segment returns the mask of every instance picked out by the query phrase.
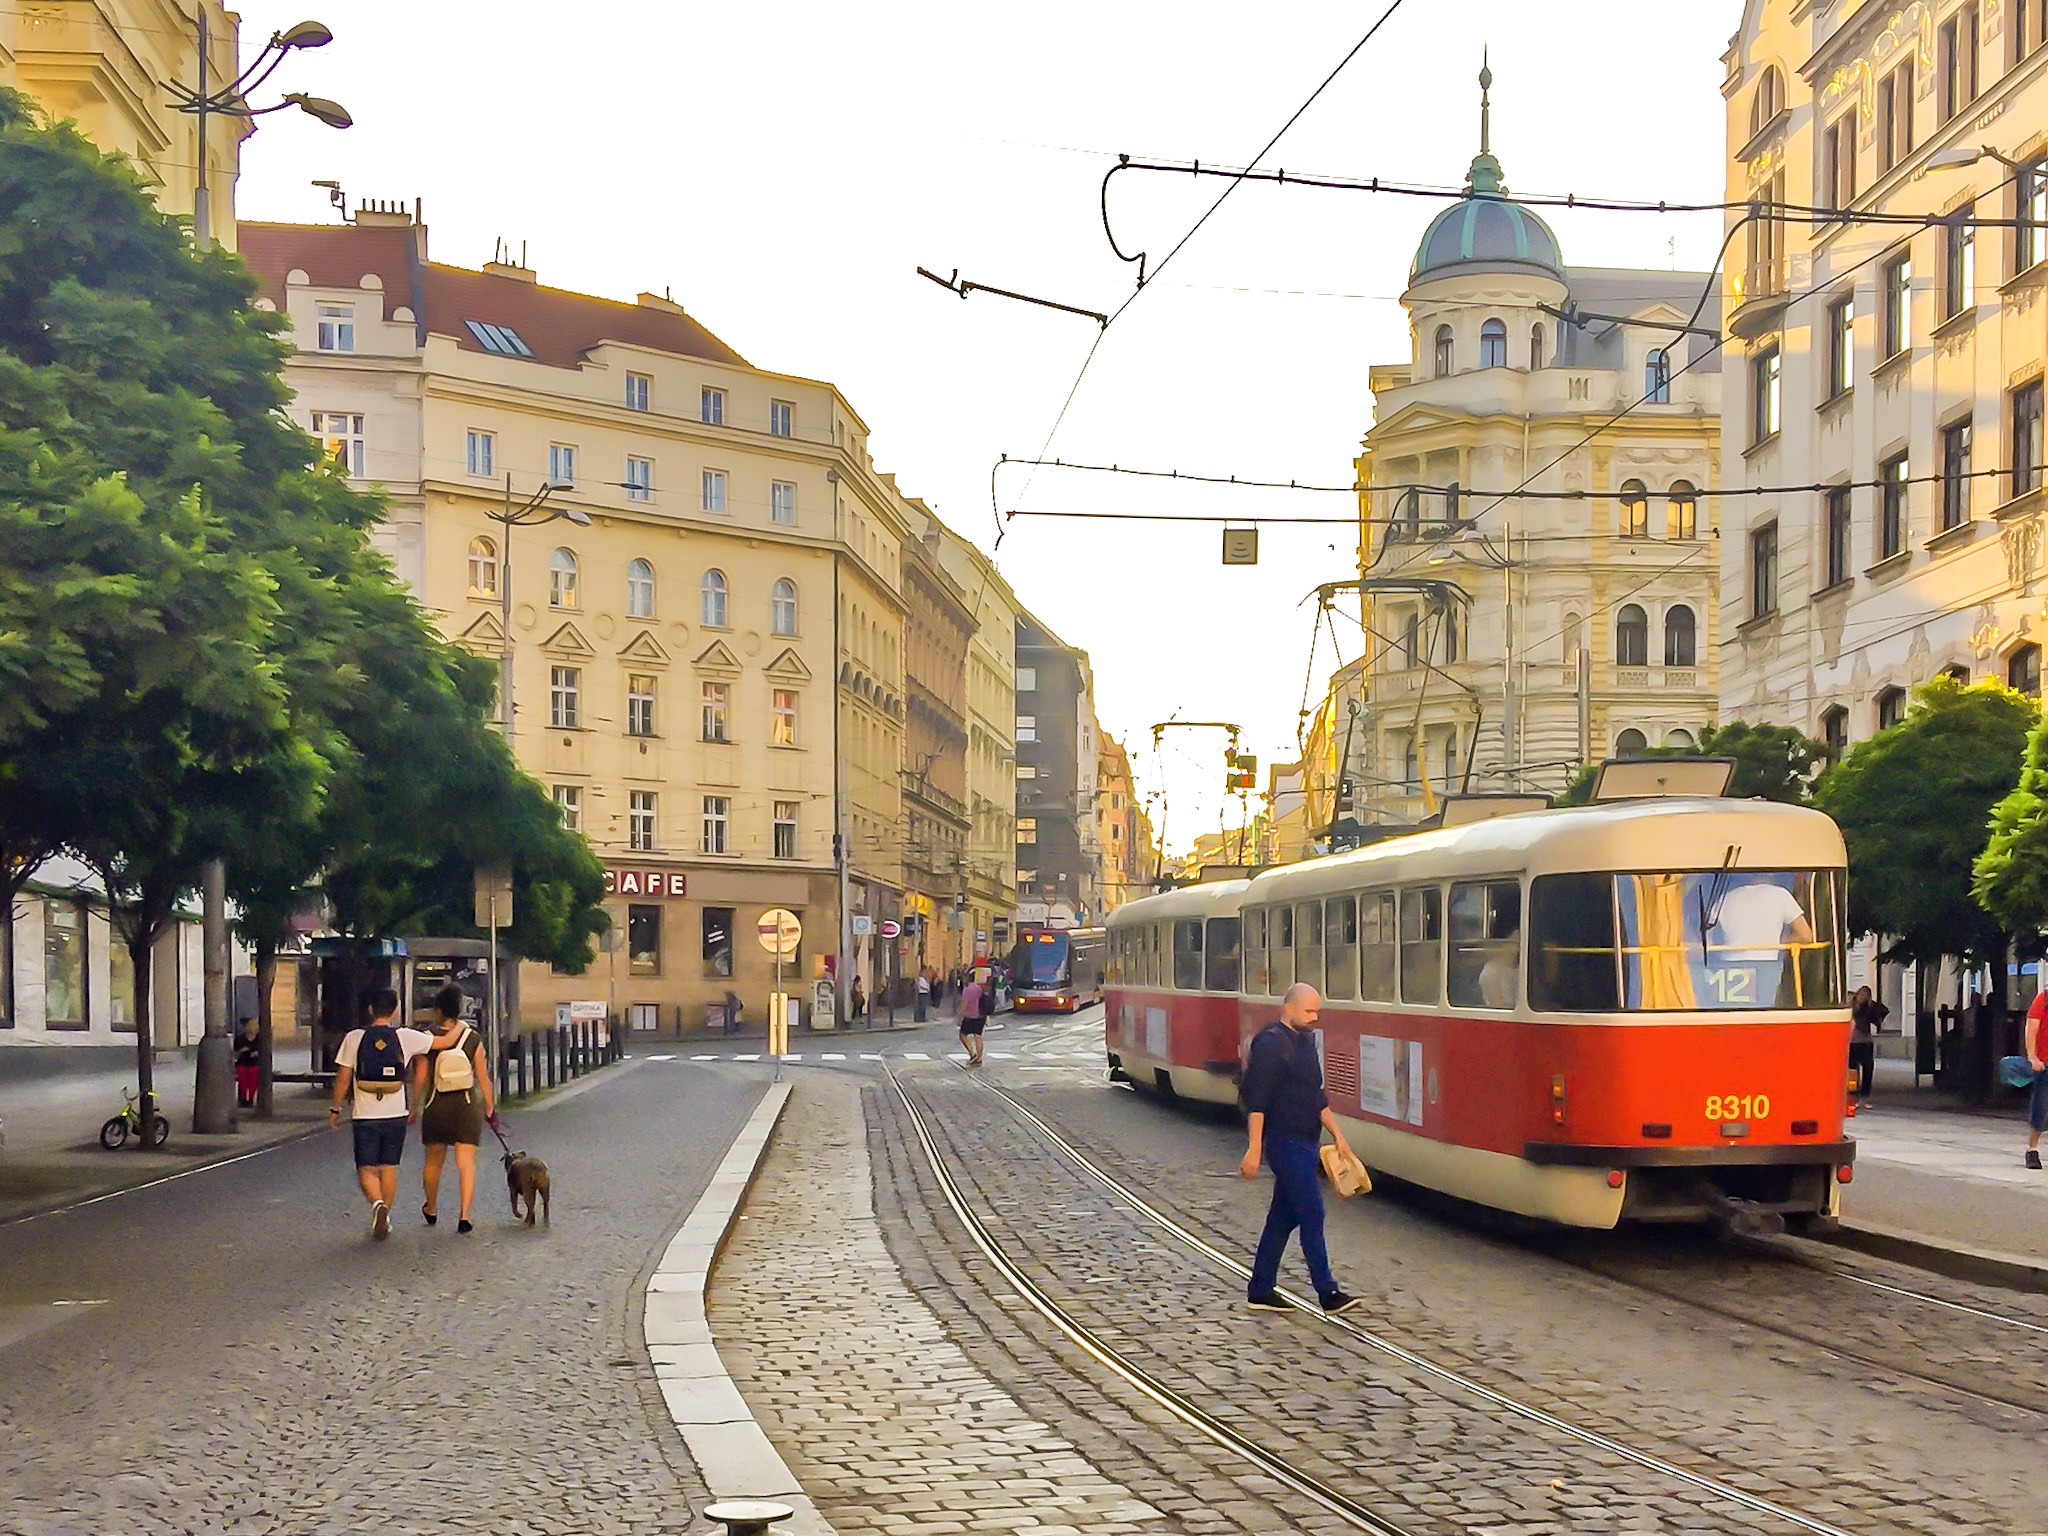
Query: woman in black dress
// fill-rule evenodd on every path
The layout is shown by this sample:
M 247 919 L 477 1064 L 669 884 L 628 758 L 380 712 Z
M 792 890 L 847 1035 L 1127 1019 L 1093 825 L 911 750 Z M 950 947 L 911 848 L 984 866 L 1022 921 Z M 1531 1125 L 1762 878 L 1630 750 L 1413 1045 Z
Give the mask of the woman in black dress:
M 487 1118 L 495 1114 L 492 1084 L 481 1035 L 462 1019 L 464 997 L 460 989 L 452 985 L 442 988 L 434 1000 L 441 1022 L 433 1048 L 418 1059 L 415 1083 L 424 1159 L 424 1218 L 429 1226 L 436 1224 L 440 1178 L 449 1148 L 453 1149 L 458 1172 L 459 1200 L 458 1233 L 473 1231 L 470 1215 L 476 1180 L 476 1155 Z

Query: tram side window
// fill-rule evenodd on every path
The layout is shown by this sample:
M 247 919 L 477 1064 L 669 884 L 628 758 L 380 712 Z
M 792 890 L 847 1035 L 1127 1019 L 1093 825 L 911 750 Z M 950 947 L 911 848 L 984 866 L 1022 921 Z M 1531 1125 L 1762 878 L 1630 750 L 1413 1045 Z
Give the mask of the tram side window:
M 1202 982 L 1202 920 L 1198 919 L 1177 920 L 1172 926 L 1173 986 L 1175 990 L 1186 991 L 1200 990 Z
M 1411 1004 L 1436 1004 L 1440 1001 L 1443 958 L 1442 893 L 1436 886 L 1404 890 L 1400 894 L 1401 1001 Z
M 1531 883 L 1530 898 L 1528 991 L 1530 1007 L 1540 1011 L 1616 1012 L 1620 1005 L 1614 902 L 1614 876 L 1603 873 L 1541 876 Z
M 1147 925 L 1145 932 L 1146 953 L 1145 960 L 1147 987 L 1157 988 L 1163 985 L 1160 948 L 1160 927 L 1156 925 Z
M 1270 992 L 1277 995 L 1284 994 L 1294 981 L 1294 908 L 1287 906 L 1271 908 L 1269 963 L 1271 975 Z
M 1331 899 L 1326 903 L 1324 932 L 1327 981 L 1326 996 L 1338 1000 L 1352 1000 L 1358 996 L 1358 922 L 1357 897 L 1345 896 Z
M 1266 943 L 1267 913 L 1262 907 L 1245 910 L 1242 917 L 1243 948 L 1242 971 L 1245 992 L 1252 995 L 1263 995 L 1268 991 L 1266 969 Z
M 1240 976 L 1240 920 L 1236 918 L 1213 918 L 1206 921 L 1204 960 L 1204 989 L 1214 992 L 1238 992 Z
M 1371 892 L 1360 898 L 1359 921 L 1360 997 L 1367 1001 L 1390 1002 L 1396 1000 L 1397 946 L 1396 902 L 1392 892 Z
M 1320 991 L 1325 985 L 1323 970 L 1323 908 L 1320 900 L 1297 905 L 1295 920 L 1295 981 L 1312 985 Z
M 1449 933 L 1448 1000 L 1455 1007 L 1508 1010 L 1517 1002 L 1521 941 L 1521 893 L 1519 883 L 1511 881 L 1453 883 L 1449 903 Z

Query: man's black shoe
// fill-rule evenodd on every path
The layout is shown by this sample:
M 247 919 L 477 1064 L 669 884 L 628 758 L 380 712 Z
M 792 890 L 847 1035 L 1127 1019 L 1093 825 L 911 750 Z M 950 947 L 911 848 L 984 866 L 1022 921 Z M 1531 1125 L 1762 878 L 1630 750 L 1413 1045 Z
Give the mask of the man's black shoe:
M 1253 1310 L 1276 1312 L 1288 1312 L 1294 1309 L 1291 1304 L 1273 1292 L 1268 1292 L 1261 1295 L 1250 1297 L 1248 1301 L 1249 1308 Z
M 1358 1299 L 1340 1291 L 1334 1291 L 1319 1298 L 1321 1307 L 1325 1315 L 1332 1316 L 1340 1315 L 1351 1310 L 1360 1304 Z

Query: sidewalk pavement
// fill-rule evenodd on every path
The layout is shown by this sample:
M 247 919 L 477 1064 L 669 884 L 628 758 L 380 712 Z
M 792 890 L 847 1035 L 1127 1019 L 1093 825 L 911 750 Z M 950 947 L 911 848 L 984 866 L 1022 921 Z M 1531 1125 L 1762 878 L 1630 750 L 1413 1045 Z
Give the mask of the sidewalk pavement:
M 100 1125 L 121 1108 L 123 1090 L 134 1091 L 134 1063 L 16 1079 L 0 1077 L 0 1125 L 6 1139 L 0 1147 L 0 1222 L 185 1172 L 322 1129 L 326 1092 L 295 1083 L 275 1086 L 275 1118 L 265 1122 L 241 1111 L 235 1134 L 201 1137 L 190 1131 L 196 1068 L 194 1051 L 158 1052 L 154 1076 L 160 1108 L 170 1123 L 170 1136 L 162 1148 L 144 1152 L 133 1138 L 120 1152 L 105 1151 L 97 1141 Z
M 1848 1124 L 1857 1144 L 1854 1181 L 1842 1194 L 1843 1226 L 1852 1242 L 1914 1261 L 1942 1265 L 1944 1253 L 1954 1256 L 1957 1273 L 1969 1269 L 2010 1284 L 2048 1285 L 2048 1172 L 2028 1170 L 2023 1163 L 2027 1128 L 2023 1100 L 1976 1106 L 1924 1088 L 1914 1092 L 1909 1061 L 1880 1061 L 1874 1098 Z

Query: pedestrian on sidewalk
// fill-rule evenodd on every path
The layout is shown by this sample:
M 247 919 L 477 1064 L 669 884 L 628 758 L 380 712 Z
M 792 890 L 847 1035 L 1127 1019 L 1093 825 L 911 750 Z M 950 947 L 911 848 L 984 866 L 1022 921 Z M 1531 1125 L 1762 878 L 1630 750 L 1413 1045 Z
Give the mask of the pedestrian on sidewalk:
M 850 1000 L 851 1021 L 857 1022 L 863 1018 L 867 1008 L 867 1000 L 861 977 L 856 975 L 851 989 Z
M 260 1035 L 256 1020 L 246 1017 L 240 1020 L 234 1048 L 234 1065 L 239 1108 L 254 1108 L 258 1095 L 260 1071 Z
M 920 968 L 916 976 L 914 1022 L 919 1023 L 927 1022 L 931 995 L 931 981 L 928 969 Z
M 2048 1130 L 2048 1062 L 2044 1062 L 2044 1052 L 2048 1052 L 2048 1040 L 2042 1037 L 2044 1020 L 2048 1020 L 2048 992 L 2037 993 L 2029 1005 L 2025 1022 L 2024 1047 L 2030 1066 L 2034 1073 L 2029 1106 L 2030 1129 L 2024 1165 L 2029 1169 L 2041 1170 L 2042 1164 L 2039 1147 L 2043 1132 Z
M 1849 1068 L 1858 1074 L 1858 1096 L 1866 1101 L 1871 1095 L 1874 1073 L 1874 1036 L 1889 1012 L 1886 1006 L 1875 999 L 1872 989 L 1866 985 L 1858 989 L 1852 1002 L 1852 1032 L 1849 1053 Z
M 986 1019 L 982 1011 L 983 990 L 977 981 L 970 980 L 960 993 L 959 1039 L 968 1056 L 970 1066 L 981 1066 L 983 1062 L 983 1033 Z
M 372 1238 L 380 1241 L 388 1236 L 397 1176 L 409 1121 L 406 1088 L 411 1060 L 432 1047 L 435 1037 L 424 1031 L 398 1026 L 394 1021 L 400 1002 L 394 990 L 385 987 L 372 995 L 370 1025 L 347 1032 L 336 1054 L 337 1069 L 329 1115 L 329 1128 L 338 1128 L 344 1100 L 351 1106 L 354 1160 L 361 1188 L 372 1209 Z
M 437 1224 L 438 1191 L 446 1156 L 452 1147 L 458 1171 L 459 1211 L 457 1233 L 468 1234 L 473 1230 L 470 1214 L 476 1183 L 476 1154 L 486 1122 L 496 1125 L 492 1083 L 481 1036 L 463 1020 L 464 996 L 460 988 L 449 984 L 436 993 L 435 1004 L 441 1023 L 430 1050 L 415 1062 L 415 1094 L 423 1154 L 424 1220 L 429 1227 Z
M 1353 1154 L 1328 1105 L 1314 1030 L 1319 1018 L 1320 996 L 1311 985 L 1297 982 L 1284 994 L 1280 1019 L 1261 1030 L 1252 1043 L 1242 1084 L 1250 1144 L 1238 1168 L 1243 1179 L 1256 1178 L 1262 1157 L 1273 1167 L 1274 1193 L 1256 1253 L 1248 1289 L 1248 1303 L 1255 1310 L 1286 1311 L 1290 1306 L 1276 1294 L 1279 1266 L 1289 1237 L 1299 1229 L 1302 1249 L 1323 1312 L 1337 1316 L 1358 1304 L 1338 1287 L 1330 1269 L 1324 1235 L 1324 1208 L 1318 1181 L 1321 1130 L 1327 1128 L 1348 1160 Z

